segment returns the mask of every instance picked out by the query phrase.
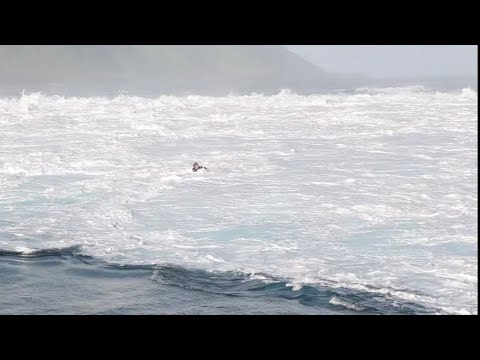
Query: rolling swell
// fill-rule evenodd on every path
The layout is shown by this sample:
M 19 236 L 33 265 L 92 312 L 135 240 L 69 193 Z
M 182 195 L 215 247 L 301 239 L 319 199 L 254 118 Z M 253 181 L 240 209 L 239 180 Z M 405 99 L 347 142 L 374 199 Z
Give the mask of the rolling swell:
M 25 252 L 0 250 L 0 283 L 5 295 L 0 298 L 0 314 L 19 314 L 28 313 L 45 314 L 49 313 L 98 314 L 303 314 L 436 314 L 436 309 L 428 309 L 417 304 L 387 297 L 378 293 L 340 287 L 331 287 L 320 285 L 306 285 L 297 289 L 286 280 L 273 277 L 267 274 L 247 274 L 240 272 L 213 272 L 197 269 L 189 269 L 169 264 L 157 265 L 123 265 L 110 263 L 82 254 L 80 245 L 64 248 L 45 249 Z

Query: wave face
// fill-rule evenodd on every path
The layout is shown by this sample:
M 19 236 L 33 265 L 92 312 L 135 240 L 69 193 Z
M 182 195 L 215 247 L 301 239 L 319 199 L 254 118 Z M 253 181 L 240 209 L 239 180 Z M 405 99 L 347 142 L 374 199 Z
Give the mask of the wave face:
M 0 250 L 0 270 L 4 276 L 0 277 L 0 284 L 5 295 L 1 301 L 0 314 L 36 313 L 49 314 L 205 314 L 312 314 L 331 315 L 335 314 L 396 315 L 431 314 L 436 312 L 411 302 L 397 300 L 370 292 L 351 289 L 308 285 L 296 290 L 290 283 L 261 274 L 246 274 L 232 271 L 223 272 L 187 269 L 172 265 L 127 265 L 111 264 L 81 254 L 79 246 L 60 249 L 47 249 L 24 253 Z
M 477 314 L 478 279 L 477 176 L 478 147 L 477 136 L 477 93 L 470 89 L 446 93 L 429 91 L 421 87 L 360 89 L 353 93 L 301 96 L 286 90 L 272 97 L 255 94 L 248 96 L 206 97 L 199 96 L 146 98 L 131 96 L 73 98 L 35 94 L 0 98 L 0 264 L 15 273 L 23 260 L 34 268 L 46 258 L 62 261 L 64 254 L 50 249 L 75 249 L 75 255 L 69 254 L 62 274 L 81 259 L 96 259 L 81 263 L 84 272 L 129 274 L 144 294 L 163 288 L 237 302 L 274 298 L 286 307 L 282 310 L 265 307 L 263 312 L 316 312 L 395 313 Z M 195 161 L 210 168 L 208 172 L 192 173 L 191 166 Z M 0 281 L 12 284 L 8 275 L 0 275 Z M 104 311 L 134 312 L 133 308 Z M 18 312 L 32 312 L 28 306 Z M 176 311 L 159 306 L 167 313 Z M 243 312 L 239 302 L 235 311 Z

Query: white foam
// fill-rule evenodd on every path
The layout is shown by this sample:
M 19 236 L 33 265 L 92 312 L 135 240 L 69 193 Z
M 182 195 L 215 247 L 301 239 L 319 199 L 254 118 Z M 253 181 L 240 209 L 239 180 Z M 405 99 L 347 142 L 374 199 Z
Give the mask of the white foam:
M 335 296 L 328 301 L 331 303 L 331 304 L 344 307 L 351 310 L 360 311 L 364 309 L 364 307 L 354 303 L 349 302 L 345 300 L 343 300 Z
M 37 250 L 24 246 L 17 246 L 16 248 L 15 246 L 15 251 L 19 252 L 23 254 L 31 254 L 35 252 Z
M 477 213 L 478 209 L 477 180 L 477 93 L 469 88 L 456 93 L 431 93 L 420 87 L 363 89 L 361 94 L 298 95 L 286 90 L 274 96 L 261 95 L 214 97 L 201 96 L 144 98 L 124 94 L 114 97 L 69 98 L 29 93 L 17 98 L 0 98 L 0 248 L 11 249 L 36 249 L 82 245 L 84 253 L 119 263 L 165 263 L 211 270 L 238 270 L 285 279 L 296 291 L 306 284 L 318 283 L 355 288 L 440 308 L 443 313 L 477 313 Z M 193 173 L 190 168 L 194 160 L 208 167 L 210 171 Z

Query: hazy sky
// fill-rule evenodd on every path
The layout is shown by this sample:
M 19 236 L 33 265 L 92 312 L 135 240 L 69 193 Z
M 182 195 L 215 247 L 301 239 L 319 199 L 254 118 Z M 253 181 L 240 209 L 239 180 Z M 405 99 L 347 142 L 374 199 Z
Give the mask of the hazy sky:
M 359 73 L 376 77 L 434 76 L 443 75 L 447 76 L 456 75 L 477 75 L 477 45 L 472 45 L 287 45 L 289 49 L 299 54 L 304 58 L 330 72 L 342 72 Z

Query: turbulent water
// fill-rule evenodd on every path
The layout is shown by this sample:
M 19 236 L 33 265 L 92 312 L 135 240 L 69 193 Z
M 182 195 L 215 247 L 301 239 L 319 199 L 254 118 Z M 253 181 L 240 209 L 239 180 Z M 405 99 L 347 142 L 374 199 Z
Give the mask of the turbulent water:
M 356 92 L 303 96 L 284 91 L 274 96 L 261 95 L 214 97 L 191 96 L 146 98 L 127 95 L 81 98 L 33 94 L 0 98 L 0 313 L 280 313 L 477 314 L 478 294 L 477 92 L 469 89 L 441 93 L 421 87 L 360 89 Z M 194 161 L 208 167 L 208 171 L 191 172 Z

